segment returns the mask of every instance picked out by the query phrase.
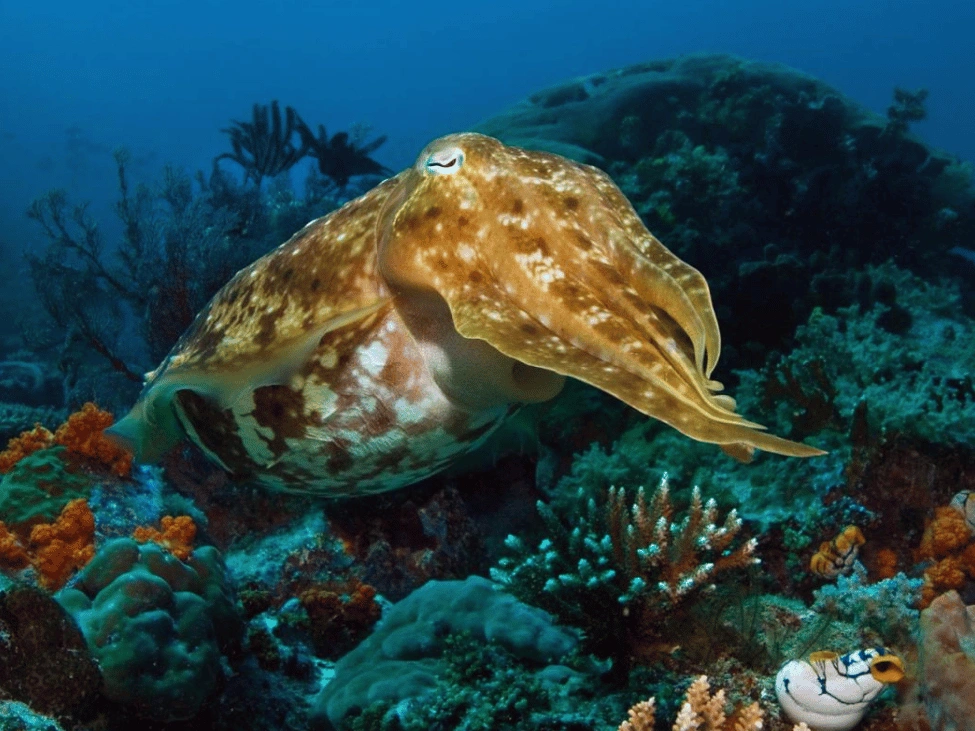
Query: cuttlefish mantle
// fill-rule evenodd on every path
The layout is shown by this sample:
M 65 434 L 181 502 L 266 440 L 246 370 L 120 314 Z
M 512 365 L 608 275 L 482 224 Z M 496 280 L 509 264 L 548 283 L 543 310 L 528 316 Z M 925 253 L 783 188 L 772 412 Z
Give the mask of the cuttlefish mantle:
M 134 409 L 113 430 L 142 459 L 155 459 L 185 435 L 229 471 L 276 487 L 331 494 L 362 494 L 401 487 L 436 472 L 483 441 L 518 404 L 548 400 L 558 393 L 566 377 L 581 379 L 697 440 L 715 443 L 742 459 L 756 449 L 802 458 L 824 453 L 819 449 L 771 435 L 734 412 L 734 402 L 711 377 L 720 355 L 720 334 L 707 283 L 698 271 L 673 255 L 645 227 L 627 200 L 604 172 L 551 154 L 521 150 L 479 134 L 456 134 L 431 142 L 414 166 L 325 217 L 312 222 L 283 245 L 237 274 L 212 300 L 148 382 Z

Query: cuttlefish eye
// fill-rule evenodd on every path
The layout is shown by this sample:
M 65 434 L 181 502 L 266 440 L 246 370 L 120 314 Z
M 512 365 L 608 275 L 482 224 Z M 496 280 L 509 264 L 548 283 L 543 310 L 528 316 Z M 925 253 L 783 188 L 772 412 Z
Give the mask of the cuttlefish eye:
M 462 167 L 464 159 L 464 153 L 459 147 L 449 147 L 444 149 L 436 151 L 429 155 L 424 164 L 425 171 L 434 175 L 446 175 L 455 173 Z

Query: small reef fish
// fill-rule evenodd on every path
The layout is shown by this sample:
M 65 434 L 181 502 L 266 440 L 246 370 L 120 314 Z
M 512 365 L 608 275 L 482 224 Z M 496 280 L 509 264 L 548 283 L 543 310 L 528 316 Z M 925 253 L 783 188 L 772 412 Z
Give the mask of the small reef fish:
M 148 381 L 133 410 L 110 431 L 142 461 L 153 461 L 186 436 L 213 461 L 233 474 L 278 488 L 330 495 L 368 494 L 398 488 L 433 474 L 480 443 L 521 404 L 548 400 L 558 394 L 566 377 L 581 379 L 697 440 L 719 444 L 742 459 L 755 448 L 804 458 L 823 451 L 771 435 L 734 412 L 734 403 L 710 377 L 720 354 L 720 335 L 707 283 L 699 272 L 673 255 L 647 230 L 623 194 L 603 171 L 551 154 L 523 150 L 475 133 L 439 138 L 424 149 L 413 166 L 327 216 L 309 223 L 286 243 L 244 269 L 218 292 Z

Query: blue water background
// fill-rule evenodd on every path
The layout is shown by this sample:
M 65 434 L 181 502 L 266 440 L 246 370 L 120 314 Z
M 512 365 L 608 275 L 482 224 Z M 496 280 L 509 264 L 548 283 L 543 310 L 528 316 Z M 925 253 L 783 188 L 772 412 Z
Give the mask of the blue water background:
M 296 107 L 309 124 L 323 123 L 333 132 L 362 121 L 390 139 L 375 157 L 395 170 L 406 166 L 430 138 L 467 127 L 539 89 L 579 75 L 687 52 L 716 51 L 787 63 L 821 78 L 875 110 L 884 112 L 895 85 L 930 88 L 930 119 L 915 128 L 928 141 L 975 161 L 975 4 L 968 0 L 809 0 L 671 1 L 496 0 L 490 3 L 434 2 L 354 2 L 170 0 L 108 0 L 36 2 L 0 0 L 0 245 L 14 251 L 41 242 L 39 232 L 22 214 L 30 200 L 54 185 L 68 188 L 75 200 L 94 199 L 93 212 L 109 225 L 115 190 L 110 150 L 123 143 L 135 154 L 134 175 L 153 180 L 165 162 L 208 170 L 211 158 L 230 147 L 220 131 L 232 119 L 248 119 L 253 102 L 275 99 Z

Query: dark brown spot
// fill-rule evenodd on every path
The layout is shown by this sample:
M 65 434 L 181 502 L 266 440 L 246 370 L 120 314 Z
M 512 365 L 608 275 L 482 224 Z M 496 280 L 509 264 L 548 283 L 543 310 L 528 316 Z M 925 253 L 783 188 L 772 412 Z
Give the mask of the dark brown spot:
M 281 314 L 279 310 L 269 313 L 266 312 L 260 316 L 258 321 L 259 329 L 254 339 L 257 344 L 263 347 L 268 346 L 274 339 L 279 318 Z
M 316 277 L 311 280 L 310 287 L 311 291 L 316 292 L 321 287 L 321 282 L 320 278 Z
M 572 211 L 576 210 L 578 208 L 579 202 L 577 198 L 573 196 L 567 196 L 564 200 L 564 204 L 566 209 Z
M 480 272 L 475 270 L 476 271 L 471 271 L 468 275 L 468 281 L 474 284 L 478 284 L 482 282 L 484 278 Z
M 586 236 L 580 231 L 576 231 L 575 234 L 577 245 L 582 249 L 587 251 L 593 248 L 593 242 Z
M 520 198 L 516 198 L 512 203 L 512 212 L 516 214 L 520 214 L 524 211 L 524 206 L 523 202 Z
M 231 411 L 219 409 L 213 402 L 194 392 L 187 390 L 177 391 L 176 398 L 185 416 L 193 425 L 200 444 L 217 455 L 226 466 L 237 476 L 248 476 L 254 474 L 255 466 L 248 454 L 238 433 L 238 426 Z
M 432 206 L 425 211 L 425 217 L 431 219 L 439 217 L 441 213 L 440 207 L 436 206 Z
M 527 335 L 536 335 L 539 333 L 539 329 L 534 324 L 526 322 L 520 325 L 521 332 Z
M 252 415 L 260 426 L 270 429 L 272 437 L 265 440 L 269 448 L 275 456 L 280 456 L 288 450 L 284 438 L 301 438 L 305 436 L 304 398 L 301 394 L 286 386 L 275 385 L 258 388 L 253 393 L 255 406 Z
M 463 228 L 469 224 L 469 219 L 465 216 L 459 216 L 457 220 L 458 227 Z

